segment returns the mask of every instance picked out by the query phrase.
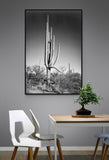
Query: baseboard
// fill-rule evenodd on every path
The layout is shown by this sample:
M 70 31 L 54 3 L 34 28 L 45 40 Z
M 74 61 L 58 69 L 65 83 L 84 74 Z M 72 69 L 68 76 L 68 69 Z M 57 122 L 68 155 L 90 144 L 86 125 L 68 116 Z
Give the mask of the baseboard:
M 65 151 L 94 151 L 95 147 L 96 146 L 62 146 L 62 150 Z M 11 146 L 7 147 L 0 147 L 0 151 L 13 151 L 14 147 L 9 147 Z M 19 151 L 27 151 L 27 148 L 23 147 L 19 147 Z M 45 147 L 41 147 L 40 150 L 41 151 L 46 151 L 46 148 Z M 101 150 L 103 148 L 100 146 L 99 145 L 98 150 Z M 55 150 L 54 149 L 54 147 L 51 147 L 51 151 Z

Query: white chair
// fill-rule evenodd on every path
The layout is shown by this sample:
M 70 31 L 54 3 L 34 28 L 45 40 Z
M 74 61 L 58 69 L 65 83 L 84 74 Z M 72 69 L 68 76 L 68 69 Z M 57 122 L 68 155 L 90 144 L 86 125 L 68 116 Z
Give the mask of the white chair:
M 50 160 L 52 160 L 52 158 L 50 152 L 50 145 L 49 147 L 46 143 L 49 142 L 50 144 L 51 141 L 54 142 L 54 135 L 52 134 L 45 135 L 41 136 L 39 132 L 40 130 L 40 126 L 38 121 L 33 113 L 31 109 L 30 110 L 30 111 L 32 118 L 33 123 L 35 127 L 35 132 L 31 135 L 34 135 L 32 136 L 39 140 L 43 143 L 45 143 L 45 145 L 47 146 L 48 154 L 50 154 L 49 158 L 50 156 Z M 60 139 L 64 137 L 60 135 L 57 135 L 57 144 L 59 155 L 61 160 L 63 160 L 62 152 L 60 143 Z M 39 149 L 37 146 L 34 153 L 34 157 L 33 155 L 34 158 L 35 160 Z
M 10 111 L 9 112 L 9 122 L 10 130 L 11 138 L 12 142 L 15 147 L 12 155 L 11 160 L 14 160 L 18 147 L 28 147 L 28 160 L 33 160 L 32 148 L 35 147 L 41 147 L 41 141 L 36 140 L 29 137 L 34 131 L 35 129 L 34 125 L 32 123 L 23 110 L 12 110 Z M 15 126 L 17 122 L 21 122 L 23 131 L 18 138 L 18 139 L 17 141 L 16 135 Z
M 100 140 L 102 139 L 104 142 L 104 139 L 109 138 L 109 134 L 106 134 L 103 133 L 99 134 L 95 137 L 97 137 L 97 140 L 94 152 L 93 157 L 93 159 L 91 160 L 95 160 L 96 154 Z M 104 150 L 105 146 L 105 142 L 103 145 L 102 154 L 103 155 Z

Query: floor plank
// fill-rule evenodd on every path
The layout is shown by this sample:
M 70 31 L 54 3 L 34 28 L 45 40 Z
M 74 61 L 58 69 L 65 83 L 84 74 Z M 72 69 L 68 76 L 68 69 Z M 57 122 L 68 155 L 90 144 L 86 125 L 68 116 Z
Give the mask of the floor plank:
M 77 160 L 92 160 L 92 158 L 93 152 L 91 151 L 63 151 L 64 160 L 74 160 L 72 159 Z M 11 159 L 12 151 L 0 151 L 0 160 L 9 160 Z M 25 151 L 18 151 L 16 155 L 15 160 L 27 160 L 27 154 L 29 154 Z M 43 160 L 41 159 L 45 160 L 49 160 L 49 159 L 48 155 L 46 151 L 39 151 L 37 158 L 37 160 Z M 97 152 L 97 155 L 96 160 L 99 160 L 100 158 L 101 152 Z M 52 151 L 52 155 L 54 154 Z M 59 160 L 59 156 L 58 159 Z

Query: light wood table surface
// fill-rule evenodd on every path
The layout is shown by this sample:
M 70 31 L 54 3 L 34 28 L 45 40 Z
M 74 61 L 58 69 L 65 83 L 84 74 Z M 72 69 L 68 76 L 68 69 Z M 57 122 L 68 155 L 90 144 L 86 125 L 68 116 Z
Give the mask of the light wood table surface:
M 53 120 L 57 123 L 97 123 L 95 122 L 99 123 L 103 122 L 104 123 L 109 123 L 109 115 L 93 115 L 96 117 L 89 117 L 85 116 L 81 117 L 77 116 L 79 117 L 73 117 L 73 115 L 50 115 Z

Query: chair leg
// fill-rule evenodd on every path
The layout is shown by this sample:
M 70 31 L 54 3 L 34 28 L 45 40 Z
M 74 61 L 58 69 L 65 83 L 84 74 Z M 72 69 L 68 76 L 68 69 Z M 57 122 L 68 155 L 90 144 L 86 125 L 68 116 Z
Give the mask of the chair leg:
M 50 160 L 53 160 L 52 157 L 50 149 L 50 146 L 47 146 L 47 149 Z
M 98 138 L 96 144 L 93 156 L 92 160 L 95 160 L 97 149 L 99 144 L 100 138 Z
M 102 160 L 105 160 L 106 158 L 109 146 L 109 145 L 107 145 L 103 155 Z
M 28 149 L 28 159 L 26 160 L 29 160 L 30 159 L 29 148 Z
M 33 159 L 34 160 L 36 159 L 39 149 L 39 147 L 36 147 L 34 152 Z
M 59 155 L 61 160 L 63 160 L 63 157 L 61 147 L 59 139 L 57 139 L 57 144 Z
M 104 142 L 102 149 L 102 151 L 101 160 L 102 160 L 104 155 L 106 145 L 105 144 Z
M 33 153 L 32 148 L 29 148 L 29 160 L 33 160 Z
M 14 149 L 11 159 L 12 160 L 14 160 L 18 147 L 16 146 Z

